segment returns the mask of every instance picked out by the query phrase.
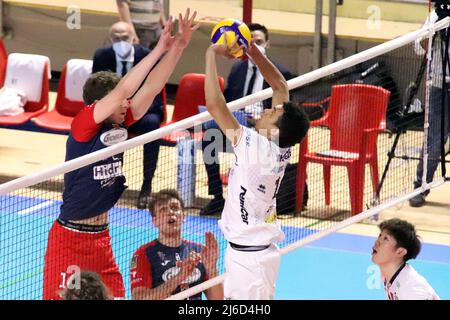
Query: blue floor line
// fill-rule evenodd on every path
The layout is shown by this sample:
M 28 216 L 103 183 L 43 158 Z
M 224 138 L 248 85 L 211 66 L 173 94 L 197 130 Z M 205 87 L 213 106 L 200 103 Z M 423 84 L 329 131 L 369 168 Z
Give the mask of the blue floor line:
M 377 281 L 376 268 L 370 260 L 371 247 L 375 241 L 375 237 L 336 233 L 316 241 L 311 244 L 283 256 L 276 292 L 276 299 L 384 299 L 384 292 Z M 12 214 L 9 205 L 15 212 L 38 205 L 49 200 L 14 196 L 0 196 L 0 225 L 2 229 L 0 233 L 0 299 L 40 299 L 42 290 L 42 270 L 48 232 L 53 222 L 58 215 L 61 201 L 56 201 L 52 204 L 25 215 Z M 134 251 L 157 236 L 157 232 L 152 223 L 150 213 L 141 210 L 115 207 L 110 213 L 111 229 L 113 251 L 123 277 L 129 299 L 129 262 Z M 426 277 L 442 298 L 449 299 L 450 277 L 450 246 L 423 243 L 422 251 L 417 260 L 412 262 L 413 266 Z M 204 230 L 212 230 L 218 239 L 221 252 L 225 250 L 226 243 L 217 224 L 218 218 L 187 216 L 182 232 L 184 239 L 204 243 Z M 316 229 L 284 227 L 286 238 L 282 246 L 318 231 Z M 222 254 L 218 265 L 223 266 Z M 373 283 L 369 289 L 367 283 Z

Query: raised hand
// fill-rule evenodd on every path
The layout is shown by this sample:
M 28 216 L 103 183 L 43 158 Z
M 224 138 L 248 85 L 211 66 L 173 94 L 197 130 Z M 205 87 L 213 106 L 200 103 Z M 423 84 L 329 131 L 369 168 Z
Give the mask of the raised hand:
M 217 241 L 215 238 L 214 234 L 211 232 L 206 232 L 205 235 L 205 246 L 201 252 L 201 256 L 202 262 L 209 276 L 211 276 L 211 273 L 215 274 L 216 270 L 216 266 L 219 255 L 219 250 Z
M 210 46 L 213 51 L 218 55 L 220 55 L 230 59 L 234 59 L 235 58 L 233 54 L 234 54 L 240 50 L 245 50 L 244 46 L 236 46 L 237 42 L 237 37 L 229 46 L 228 44 L 226 35 L 224 35 L 224 44 L 213 44 Z
M 200 23 L 195 24 L 197 25 L 192 26 L 197 13 L 195 10 L 193 14 L 190 18 L 190 11 L 189 7 L 186 11 L 184 18 L 180 13 L 179 16 L 178 27 L 178 31 L 175 37 L 174 45 L 184 49 L 189 43 L 191 39 L 193 32 L 200 27 Z
M 173 27 L 173 19 L 171 15 L 168 20 L 166 22 L 163 29 L 162 33 L 158 42 L 158 46 L 162 46 L 161 47 L 163 51 L 167 51 L 172 45 L 176 38 L 171 35 Z
M 248 49 L 247 50 L 247 55 L 252 58 L 263 56 L 263 55 L 256 45 L 255 44 L 253 40 L 252 40 Z

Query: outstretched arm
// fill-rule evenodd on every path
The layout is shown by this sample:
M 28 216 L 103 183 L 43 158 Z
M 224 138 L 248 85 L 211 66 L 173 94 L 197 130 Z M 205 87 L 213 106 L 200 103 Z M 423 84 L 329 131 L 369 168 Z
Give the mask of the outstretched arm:
M 240 124 L 234 117 L 228 108 L 226 102 L 219 85 L 217 72 L 216 59 L 216 55 L 219 54 L 230 57 L 227 47 L 224 45 L 213 44 L 207 49 L 206 56 L 205 87 L 205 97 L 207 109 L 227 138 L 231 140 L 233 144 L 236 144 L 241 130 Z
M 139 62 L 136 66 L 129 70 L 125 76 L 120 81 L 114 89 L 103 98 L 97 102 L 97 106 L 94 111 L 94 120 L 96 123 L 100 123 L 106 119 L 115 112 L 115 111 L 122 103 L 126 99 L 130 98 L 138 89 L 152 68 L 160 58 L 168 49 L 164 46 L 164 42 L 160 40 L 154 50 Z M 172 26 L 172 22 L 169 20 L 165 27 L 164 31 L 170 30 Z
M 252 44 L 248 50 L 248 54 L 257 66 L 264 78 L 273 90 L 272 107 L 274 107 L 288 101 L 289 99 L 289 92 L 286 80 L 281 73 L 266 56 L 262 54 L 256 46 L 252 42 Z
M 193 32 L 199 28 L 200 24 L 191 27 L 196 15 L 196 11 L 190 18 L 190 11 L 188 8 L 183 18 L 180 13 L 179 18 L 178 31 L 175 37 L 170 36 L 170 29 L 166 26 L 158 44 L 170 49 L 163 58 L 149 74 L 144 84 L 139 90 L 133 98 L 131 103 L 131 107 L 133 114 L 133 118 L 136 120 L 140 119 L 147 111 L 156 96 L 163 88 L 168 80 L 181 56 L 183 51 L 190 42 Z M 172 25 L 171 18 L 169 18 L 169 24 Z

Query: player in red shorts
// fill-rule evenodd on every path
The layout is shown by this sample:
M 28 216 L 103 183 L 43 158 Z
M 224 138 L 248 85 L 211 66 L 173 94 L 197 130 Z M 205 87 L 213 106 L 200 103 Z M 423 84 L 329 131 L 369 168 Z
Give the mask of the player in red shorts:
M 44 299 L 61 299 L 60 294 L 65 288 L 74 284 L 66 283 L 69 278 L 74 279 L 73 274 L 85 270 L 96 271 L 115 298 L 125 298 L 123 280 L 113 255 L 108 225 L 108 212 L 116 203 L 125 189 L 125 178 L 122 173 L 123 153 L 113 156 L 65 174 L 64 183 L 63 202 L 60 215 L 53 225 L 49 234 L 44 269 Z M 113 73 L 105 72 L 96 73 L 88 79 L 83 89 L 83 97 L 86 105 L 73 120 L 66 147 L 66 161 L 97 151 L 127 139 L 127 128 L 146 113 L 154 98 L 162 89 L 173 71 L 183 51 L 189 43 L 192 35 L 199 25 L 191 27 L 196 13 L 191 16 L 188 8 L 184 17 L 179 16 L 178 31 L 174 37 L 171 36 L 173 21 L 169 19 L 158 43 L 152 52 L 143 59 L 121 79 Z M 161 61 L 152 69 L 161 56 Z

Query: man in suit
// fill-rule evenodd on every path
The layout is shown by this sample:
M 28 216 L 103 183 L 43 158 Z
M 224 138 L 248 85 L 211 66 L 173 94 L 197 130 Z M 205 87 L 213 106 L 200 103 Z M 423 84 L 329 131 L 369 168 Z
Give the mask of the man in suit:
M 223 93 L 227 103 L 243 97 L 260 91 L 264 89 L 269 88 L 269 84 L 265 81 L 258 67 L 249 59 L 245 60 L 240 60 L 233 65 L 227 80 L 227 85 Z M 218 156 L 217 147 L 212 148 L 211 145 L 216 141 L 213 135 L 210 140 L 205 139 L 202 143 L 203 157 L 208 178 L 208 193 L 215 197 L 200 211 L 200 215 L 211 215 L 222 212 L 225 202 L 223 195 L 222 183 L 220 179 L 220 168 Z M 248 25 L 251 32 L 253 41 L 264 54 L 270 43 L 268 29 L 264 26 L 257 23 L 252 23 Z M 247 106 L 244 109 L 247 119 L 248 126 L 254 126 L 255 120 L 259 119 L 262 113 L 264 108 L 271 108 L 271 98 L 262 102 Z M 296 76 L 279 64 L 273 62 L 286 80 L 292 79 Z M 227 139 L 221 139 L 225 143 Z M 222 150 L 226 150 L 224 145 Z
M 123 76 L 134 66 L 140 62 L 150 51 L 146 48 L 140 45 L 132 44 L 133 35 L 131 26 L 125 22 L 116 22 L 110 29 L 110 37 L 113 45 L 96 50 L 93 61 L 93 73 L 100 71 L 111 71 Z M 140 209 L 146 209 L 148 203 L 151 190 L 151 184 L 156 168 L 159 153 L 160 141 L 156 140 L 144 145 L 143 168 L 143 181 L 136 206 Z M 129 128 L 129 132 L 140 134 L 149 132 L 159 128 L 164 115 L 162 94 L 160 93 L 155 99 L 148 111 L 140 120 Z

